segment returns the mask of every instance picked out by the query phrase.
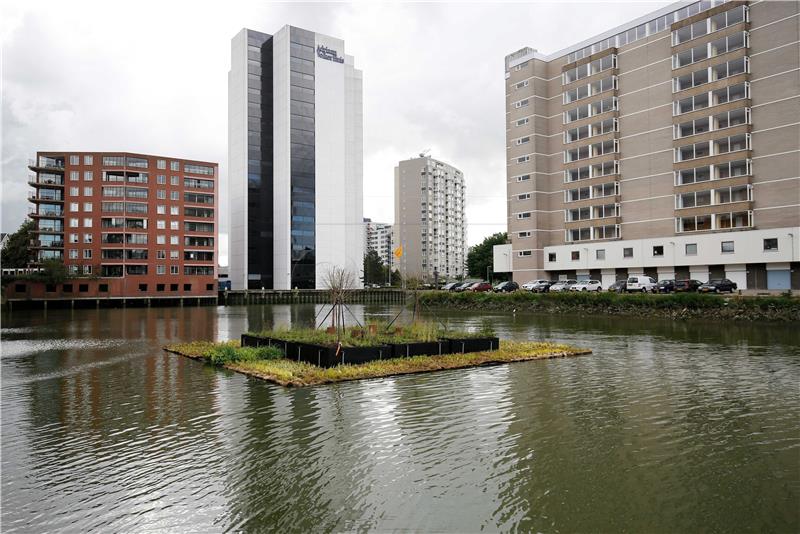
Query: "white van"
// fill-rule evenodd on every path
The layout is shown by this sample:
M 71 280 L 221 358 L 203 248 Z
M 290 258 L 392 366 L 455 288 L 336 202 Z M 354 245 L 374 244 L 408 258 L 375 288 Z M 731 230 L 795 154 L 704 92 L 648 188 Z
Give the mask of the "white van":
M 647 276 L 632 276 L 627 279 L 626 292 L 657 292 L 657 284 L 655 280 Z

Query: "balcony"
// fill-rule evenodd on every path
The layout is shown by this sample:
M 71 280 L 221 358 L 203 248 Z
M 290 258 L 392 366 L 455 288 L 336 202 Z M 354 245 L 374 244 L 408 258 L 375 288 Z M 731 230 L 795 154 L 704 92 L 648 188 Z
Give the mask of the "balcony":
M 28 193 L 28 200 L 35 203 L 42 202 L 63 203 L 64 201 L 61 195 L 46 194 L 46 190 L 41 190 L 37 193 L 36 191 L 32 191 Z
M 30 247 L 36 249 L 64 249 L 64 242 L 61 240 L 30 240 Z
M 63 177 L 57 175 L 47 174 L 38 174 L 36 175 L 29 176 L 28 183 L 30 186 L 40 188 L 64 188 Z
M 65 162 L 63 158 L 43 157 L 38 157 L 38 161 L 34 159 L 29 159 L 28 164 L 29 169 L 36 171 L 54 171 L 63 173 L 65 169 Z
M 42 205 L 38 205 L 38 210 L 36 206 L 29 207 L 28 216 L 35 218 L 39 217 L 40 218 L 63 218 L 63 211 L 59 209 L 47 209 Z

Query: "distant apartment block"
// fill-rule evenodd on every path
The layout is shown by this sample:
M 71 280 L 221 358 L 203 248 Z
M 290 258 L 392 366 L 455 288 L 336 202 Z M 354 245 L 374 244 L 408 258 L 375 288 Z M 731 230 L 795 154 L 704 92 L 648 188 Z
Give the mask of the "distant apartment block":
M 529 47 L 505 57 L 508 229 L 512 244 L 513 278 L 520 283 L 539 278 L 600 279 L 604 285 L 640 273 L 657 279 L 730 278 L 744 289 L 800 289 L 800 22 L 798 2 L 716 1 L 674 4 L 546 57 Z
M 20 282 L 9 286 L 8 298 L 59 298 L 216 297 L 218 164 L 209 162 L 121 152 L 39 152 L 29 166 L 30 204 L 29 215 L 35 222 L 35 238 L 31 243 L 33 267 L 40 266 L 47 259 L 63 260 L 69 279 L 62 284 L 52 285 Z
M 385 265 L 391 265 L 393 257 L 392 228 L 391 224 L 375 222 L 368 218 L 364 218 L 365 232 L 365 251 L 372 250 L 376 251 Z
M 420 276 L 424 281 L 451 280 L 465 274 L 466 242 L 465 194 L 464 176 L 461 171 L 452 166 L 428 156 L 401 161 L 395 169 L 395 221 L 393 229 L 394 246 L 402 248 L 402 256 L 394 261 L 403 276 Z
M 244 28 L 231 40 L 231 67 L 228 80 L 228 123 L 230 218 L 230 278 L 233 289 L 303 289 L 324 288 L 326 275 L 334 266 L 350 270 L 358 281 L 362 278 L 364 249 L 363 224 L 362 72 L 354 67 L 354 57 L 345 54 L 345 43 L 340 39 L 291 26 L 285 26 L 272 35 Z

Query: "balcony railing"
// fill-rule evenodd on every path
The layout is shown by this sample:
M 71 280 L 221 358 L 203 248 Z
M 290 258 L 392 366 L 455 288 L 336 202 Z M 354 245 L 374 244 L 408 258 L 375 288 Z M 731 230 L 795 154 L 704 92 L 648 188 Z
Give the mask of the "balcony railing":
M 28 163 L 30 167 L 42 168 L 58 170 L 63 171 L 65 167 L 64 159 L 59 159 L 47 157 L 39 157 L 38 161 L 34 159 L 29 159 Z
M 34 240 L 30 240 L 30 246 L 34 248 L 53 248 L 55 249 L 64 248 L 64 241 L 56 241 Z
M 63 211 L 50 209 L 43 209 L 40 205 L 38 211 L 35 206 L 28 209 L 28 213 L 33 216 L 48 217 L 63 217 Z
M 28 181 L 29 185 L 36 185 L 40 186 L 42 185 L 63 186 L 64 184 L 62 177 L 48 174 L 44 175 L 40 174 L 38 175 L 30 175 Z

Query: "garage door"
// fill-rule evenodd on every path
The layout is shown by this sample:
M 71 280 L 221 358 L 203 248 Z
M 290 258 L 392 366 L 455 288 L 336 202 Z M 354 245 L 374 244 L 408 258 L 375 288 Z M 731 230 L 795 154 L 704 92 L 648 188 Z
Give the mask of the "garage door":
M 767 288 L 771 290 L 786 290 L 790 289 L 790 270 L 769 270 L 767 273 Z

